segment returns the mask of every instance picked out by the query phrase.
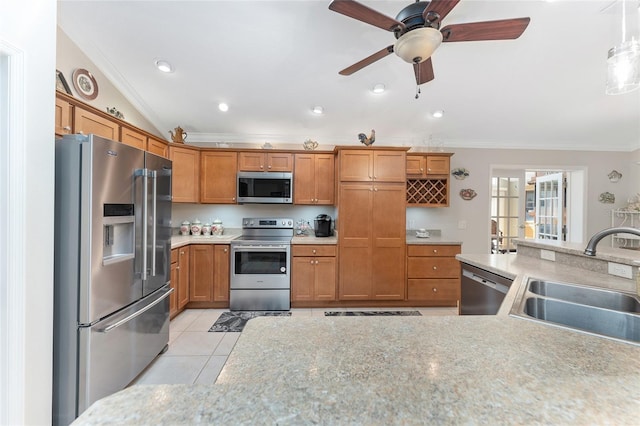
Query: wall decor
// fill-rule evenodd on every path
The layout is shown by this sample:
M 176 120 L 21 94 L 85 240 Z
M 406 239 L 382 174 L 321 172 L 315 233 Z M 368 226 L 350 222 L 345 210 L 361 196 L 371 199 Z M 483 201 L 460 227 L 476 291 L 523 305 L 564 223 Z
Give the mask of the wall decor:
M 172 142 L 177 143 L 184 143 L 187 137 L 187 132 L 186 132 L 179 126 L 173 129 L 173 131 L 169 131 L 172 141 Z
M 61 71 L 57 70 L 56 71 L 56 89 L 63 92 L 67 93 L 68 95 L 72 95 L 71 89 L 70 88 L 68 84 Z
M 459 194 L 462 199 L 465 200 L 470 200 L 474 198 L 477 194 L 475 190 L 471 189 L 462 189 Z
M 608 175 L 610 182 L 615 183 L 619 181 L 622 177 L 622 174 L 616 170 L 612 170 Z
M 91 100 L 95 99 L 98 95 L 98 85 L 95 79 L 91 73 L 85 69 L 79 68 L 73 72 L 73 83 L 74 87 L 80 96 L 86 100 Z
M 303 146 L 305 150 L 315 150 L 318 146 L 319 145 L 317 141 L 313 141 L 310 139 L 308 139 L 303 142 Z
M 599 202 L 607 204 L 611 204 L 615 203 L 615 195 L 609 192 L 604 192 L 599 195 Z
M 273 149 L 273 147 L 271 143 L 267 142 L 266 142 L 260 147 L 263 149 Z
M 106 110 L 108 113 L 119 119 L 125 119 L 124 115 L 118 110 L 114 107 L 107 107 Z
M 363 133 L 359 133 L 358 136 L 359 141 L 363 144 L 367 146 L 368 146 L 372 145 L 375 141 L 375 130 L 372 129 L 371 132 L 370 136 L 368 137 Z
M 467 169 L 463 168 L 455 168 L 452 172 L 451 174 L 457 179 L 459 180 L 463 180 L 470 175 Z

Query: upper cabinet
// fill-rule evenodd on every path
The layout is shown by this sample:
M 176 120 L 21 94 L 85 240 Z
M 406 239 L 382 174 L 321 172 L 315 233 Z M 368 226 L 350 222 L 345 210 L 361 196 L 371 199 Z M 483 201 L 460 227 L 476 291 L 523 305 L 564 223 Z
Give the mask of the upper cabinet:
M 406 174 L 410 177 L 423 177 L 429 175 L 448 175 L 450 168 L 450 158 L 451 154 L 447 153 L 435 153 L 431 154 L 408 154 L 406 161 Z
M 201 151 L 200 202 L 205 203 L 228 204 L 236 204 L 236 179 L 237 171 L 238 153 L 229 151 Z
M 406 160 L 407 188 L 407 206 L 428 207 L 447 207 L 449 204 L 449 187 L 450 157 L 454 154 L 450 153 L 444 153 L 437 152 L 433 153 L 417 153 L 407 154 Z
M 301 153 L 295 155 L 294 178 L 294 204 L 329 205 L 334 205 L 335 182 L 334 171 L 335 171 L 334 160 L 335 156 L 332 154 L 323 154 Z
M 103 117 L 88 110 L 76 105 L 73 110 L 74 133 L 89 134 L 95 134 L 102 137 L 116 141 L 120 140 L 120 124 L 112 120 Z
M 293 156 L 291 153 L 281 152 L 272 152 L 268 153 L 260 152 L 240 152 L 238 162 L 238 170 L 243 171 L 261 171 L 284 172 L 291 172 L 293 169 Z
M 67 134 L 72 134 L 72 114 L 73 106 L 68 102 L 60 98 L 56 98 L 55 109 L 55 135 L 61 137 Z
M 124 144 L 132 146 L 142 150 L 147 150 L 147 137 L 146 135 L 131 128 L 127 126 L 121 126 L 121 140 Z
M 174 145 L 169 145 L 169 158 L 173 161 L 172 170 L 172 201 L 176 202 L 195 203 L 199 202 L 200 190 L 200 151 L 196 148 Z
M 168 143 L 148 136 L 147 145 L 147 151 L 156 155 L 163 157 L 168 158 Z
M 361 182 L 405 182 L 406 178 L 405 168 L 406 158 L 406 154 L 405 150 L 390 150 L 386 149 L 364 150 L 363 149 L 357 150 L 341 149 L 339 153 L 339 171 L 340 181 Z

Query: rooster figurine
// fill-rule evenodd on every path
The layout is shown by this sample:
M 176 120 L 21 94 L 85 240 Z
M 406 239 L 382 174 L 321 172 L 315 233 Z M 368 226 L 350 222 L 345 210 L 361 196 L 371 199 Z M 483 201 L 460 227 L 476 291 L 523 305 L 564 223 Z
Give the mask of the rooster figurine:
M 371 135 L 368 137 L 363 133 L 358 134 L 358 138 L 362 144 L 363 143 L 366 147 L 372 145 L 375 141 L 375 130 L 371 129 Z

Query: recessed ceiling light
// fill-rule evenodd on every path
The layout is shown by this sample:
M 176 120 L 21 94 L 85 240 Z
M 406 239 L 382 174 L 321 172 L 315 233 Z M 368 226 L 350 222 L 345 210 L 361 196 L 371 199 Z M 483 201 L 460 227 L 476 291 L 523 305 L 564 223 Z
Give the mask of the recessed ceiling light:
M 173 69 L 171 65 L 168 61 L 159 59 L 155 61 L 155 64 L 158 69 L 159 70 L 166 73 L 169 73 L 173 71 Z
M 321 106 L 315 106 L 312 108 L 312 112 L 319 115 L 324 113 L 324 108 Z
M 378 94 L 382 93 L 384 92 L 386 88 L 384 84 L 380 83 L 377 84 L 372 87 L 372 92 Z
M 437 110 L 432 113 L 432 117 L 437 118 L 442 118 L 444 114 L 444 111 L 442 110 Z
M 220 111 L 227 112 L 229 108 L 228 104 L 224 103 L 219 103 L 218 107 Z

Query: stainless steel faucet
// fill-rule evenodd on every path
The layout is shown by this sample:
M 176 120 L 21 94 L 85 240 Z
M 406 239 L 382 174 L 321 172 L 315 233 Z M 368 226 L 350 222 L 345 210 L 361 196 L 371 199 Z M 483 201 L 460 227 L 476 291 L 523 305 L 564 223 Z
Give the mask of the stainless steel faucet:
M 639 236 L 640 236 L 640 229 L 636 228 L 628 227 L 615 227 L 611 228 L 608 228 L 598 232 L 592 236 L 587 245 L 585 249 L 584 254 L 590 256 L 596 256 L 596 247 L 599 242 L 605 237 L 612 234 L 623 233 L 633 234 Z

